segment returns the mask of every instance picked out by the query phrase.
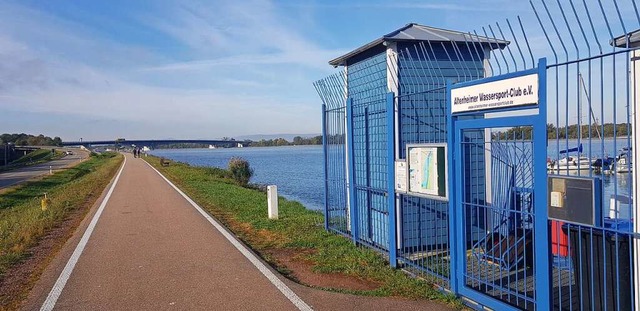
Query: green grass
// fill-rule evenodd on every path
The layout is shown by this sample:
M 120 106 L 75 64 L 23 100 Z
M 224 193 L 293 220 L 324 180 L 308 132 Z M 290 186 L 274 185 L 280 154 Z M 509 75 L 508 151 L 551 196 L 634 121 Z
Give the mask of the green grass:
M 38 149 L 10 163 L 13 165 L 18 164 L 23 164 L 34 163 L 34 162 L 50 160 L 54 158 L 60 158 L 63 154 L 62 152 L 57 150 L 52 154 L 51 149 Z
M 47 162 L 56 159 L 62 158 L 64 155 L 63 151 L 56 150 L 53 154 L 49 148 L 45 149 L 39 149 L 32 152 L 10 163 L 5 167 L 0 167 L 0 172 L 7 171 L 27 166 L 34 165 Z
M 400 270 L 392 269 L 387 261 L 378 253 L 367 248 L 357 247 L 348 239 L 325 231 L 323 227 L 323 216 L 320 212 L 307 210 L 304 206 L 297 202 L 279 198 L 279 220 L 271 220 L 267 218 L 267 209 L 266 194 L 258 190 L 241 187 L 232 180 L 228 171 L 212 168 L 193 167 L 186 164 L 173 162 L 167 167 L 160 167 L 158 158 L 149 156 L 146 160 L 176 184 L 199 204 L 224 224 L 269 262 L 275 264 L 268 254 L 270 250 L 283 249 L 294 249 L 314 263 L 314 271 L 320 273 L 337 273 L 380 284 L 379 288 L 369 291 L 348 291 L 355 294 L 375 296 L 393 296 L 417 299 L 436 299 L 456 307 L 461 307 L 460 302 L 451 296 L 444 295 L 435 289 L 433 285 L 425 281 L 412 278 Z M 287 273 L 286 269 L 282 269 L 282 273 Z
M 72 168 L 58 172 L 43 179 L 26 183 L 7 191 L 0 195 L 0 279 L 6 271 L 26 257 L 29 247 L 33 246 L 50 229 L 60 224 L 73 212 L 92 203 L 108 184 L 118 168 L 123 158 L 123 156 L 113 153 L 93 157 Z M 46 211 L 41 211 L 41 200 L 45 192 L 51 201 Z

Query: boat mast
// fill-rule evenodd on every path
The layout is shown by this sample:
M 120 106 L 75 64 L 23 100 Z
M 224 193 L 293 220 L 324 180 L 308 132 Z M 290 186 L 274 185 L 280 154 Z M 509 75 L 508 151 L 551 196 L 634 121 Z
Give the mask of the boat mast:
M 589 94 L 587 93 L 585 83 L 581 73 L 579 73 L 579 77 L 582 87 L 583 90 L 585 90 L 585 95 L 589 104 L 589 106 L 590 114 L 593 120 L 597 134 L 599 139 L 602 139 L 601 134 L 598 127 L 597 120 L 593 111 L 591 107 L 591 100 Z M 579 106 L 579 112 L 580 110 L 580 104 Z

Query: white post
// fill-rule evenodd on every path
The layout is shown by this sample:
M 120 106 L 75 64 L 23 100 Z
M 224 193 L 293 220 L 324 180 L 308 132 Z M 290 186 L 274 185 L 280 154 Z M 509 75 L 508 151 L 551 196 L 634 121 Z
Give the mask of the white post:
M 271 219 L 278 219 L 278 199 L 277 186 L 275 185 L 271 185 L 267 187 L 268 211 L 268 218 Z
M 637 75 L 640 75 L 640 51 L 635 50 L 630 53 L 630 59 L 631 63 L 630 70 L 630 90 L 631 92 L 630 105 L 632 105 L 632 128 L 634 129 L 633 138 L 633 151 L 632 163 L 633 167 L 632 172 L 633 193 L 631 194 L 632 200 L 632 214 L 635 233 L 640 233 L 640 208 L 638 208 L 638 204 L 640 197 L 640 188 L 638 184 L 640 171 L 637 165 L 640 155 L 640 135 L 638 135 L 636 130 L 638 125 L 640 125 L 640 113 L 638 110 L 640 107 L 640 98 L 637 97 L 640 90 L 640 84 L 637 79 Z M 634 249 L 633 259 L 634 267 L 634 273 L 635 309 L 640 310 L 640 246 L 640 239 L 633 237 Z
M 386 51 L 387 59 L 387 86 L 389 92 L 393 92 L 396 97 L 394 100 L 394 144 L 395 148 L 394 153 L 394 162 L 400 158 L 400 143 L 399 139 L 400 123 L 398 106 L 399 84 L 399 67 L 398 60 L 399 62 L 397 43 L 393 42 L 388 42 Z M 395 200 L 396 222 L 396 245 L 398 248 L 402 247 L 402 242 L 400 237 L 402 236 L 401 230 L 402 228 L 400 212 L 401 203 L 398 195 Z M 388 182 L 395 182 L 395 176 L 388 176 Z
M 50 164 L 50 173 L 49 171 L 50 175 L 54 174 L 52 172 L 52 167 Z
M 492 138 L 491 128 L 487 128 L 484 130 L 485 158 L 484 156 L 485 166 L 485 203 L 488 207 L 492 205 L 492 185 L 493 181 L 492 170 L 492 144 L 491 146 Z M 491 48 L 485 48 L 484 51 L 483 67 L 484 69 L 484 77 L 489 77 L 494 73 L 491 70 L 490 62 Z M 478 217 L 485 217 L 487 223 L 486 228 L 493 228 L 493 217 L 487 217 L 486 212 L 485 214 Z M 480 232 L 481 235 L 488 232 Z M 477 234 L 479 230 L 472 233 Z
M 345 105 L 344 119 L 344 135 L 345 139 L 344 143 L 345 153 L 344 162 L 346 186 L 346 205 L 347 217 L 346 222 L 348 231 L 351 231 L 351 216 L 350 195 L 350 189 L 352 181 L 349 172 L 350 168 L 349 157 L 349 141 L 351 138 L 347 135 L 349 126 L 350 120 L 347 119 L 347 111 L 346 103 L 348 99 L 348 66 L 345 65 L 343 73 L 345 82 L 342 99 Z
M 485 131 L 485 196 L 485 203 L 489 206 L 492 202 L 492 173 L 491 140 L 492 142 L 491 133 L 491 129 L 486 128 Z M 490 63 L 490 56 L 491 50 L 485 47 L 484 52 L 483 66 L 484 70 L 484 77 L 489 77 L 492 75 Z

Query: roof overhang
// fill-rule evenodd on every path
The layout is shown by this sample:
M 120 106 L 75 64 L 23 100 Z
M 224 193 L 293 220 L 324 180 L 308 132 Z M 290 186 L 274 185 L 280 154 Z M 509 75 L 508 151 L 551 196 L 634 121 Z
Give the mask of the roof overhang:
M 384 44 L 385 40 L 383 38 L 379 38 L 360 47 L 354 50 L 336 58 L 329 61 L 329 64 L 335 67 L 342 66 L 346 65 L 346 61 L 357 55 L 362 53 L 379 45 Z
M 491 49 L 503 49 L 510 43 L 509 41 L 479 36 L 475 36 L 470 34 L 457 31 L 448 30 L 425 26 L 414 23 L 410 23 L 403 27 L 366 44 L 348 53 L 329 61 L 329 64 L 335 67 L 340 66 L 345 66 L 348 60 L 356 56 L 382 44 L 385 45 L 390 42 L 419 42 L 423 41 L 440 42 L 454 42 L 477 43 L 488 46 Z
M 610 40 L 610 44 L 615 47 L 622 48 L 635 48 L 640 46 L 640 29 L 633 31 L 626 34 Z

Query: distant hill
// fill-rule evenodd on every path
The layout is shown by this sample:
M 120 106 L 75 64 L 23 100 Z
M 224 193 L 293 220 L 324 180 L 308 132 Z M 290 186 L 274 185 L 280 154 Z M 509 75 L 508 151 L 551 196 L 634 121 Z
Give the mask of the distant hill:
M 273 139 L 282 138 L 288 141 L 293 141 L 293 137 L 299 136 L 305 138 L 310 138 L 321 135 L 320 133 L 312 133 L 310 134 L 263 134 L 247 135 L 234 137 L 234 139 L 239 140 L 250 140 L 254 141 L 267 140 Z

